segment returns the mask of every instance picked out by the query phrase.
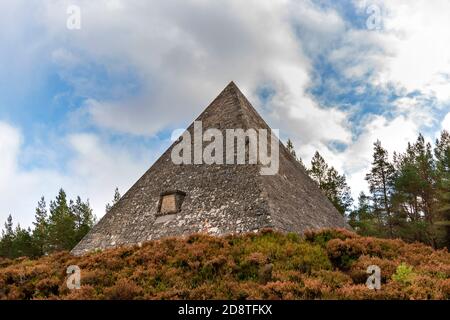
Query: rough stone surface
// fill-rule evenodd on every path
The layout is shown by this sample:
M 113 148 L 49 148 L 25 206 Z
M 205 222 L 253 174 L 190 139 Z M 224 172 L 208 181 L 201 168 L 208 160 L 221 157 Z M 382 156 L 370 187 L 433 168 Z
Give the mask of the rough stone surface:
M 171 159 L 172 145 L 91 230 L 72 251 L 76 256 L 92 250 L 139 243 L 168 236 L 181 236 L 199 232 L 205 232 L 216 235 L 254 231 L 268 227 L 287 232 L 303 233 L 305 230 L 324 227 L 348 227 L 343 217 L 320 191 L 301 166 L 289 153 L 280 141 L 280 165 L 278 174 L 267 176 L 260 175 L 260 164 L 224 165 L 191 164 L 175 165 Z M 225 129 L 270 129 L 267 125 L 232 81 L 196 120 L 202 120 L 204 130 L 211 128 L 219 128 L 225 134 Z M 179 212 L 164 215 L 160 213 L 162 195 L 169 190 L 178 190 L 185 193 Z M 193 134 L 193 123 L 186 130 Z

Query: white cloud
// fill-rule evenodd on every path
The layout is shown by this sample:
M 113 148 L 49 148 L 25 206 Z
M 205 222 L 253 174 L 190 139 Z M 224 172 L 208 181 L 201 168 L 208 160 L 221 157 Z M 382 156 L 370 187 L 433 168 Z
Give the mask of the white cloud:
M 48 201 L 54 199 L 59 188 L 64 188 L 70 198 L 74 198 L 78 195 L 84 199 L 89 198 L 95 214 L 100 217 L 104 214 L 105 204 L 112 199 L 114 189 L 116 185 L 123 194 L 145 171 L 155 158 L 156 152 L 151 152 L 143 147 L 133 151 L 125 145 L 110 145 L 94 134 L 72 134 L 64 138 L 73 154 L 71 159 L 63 171 L 53 168 L 42 169 L 38 168 L 32 169 L 21 168 L 19 162 L 23 153 L 22 136 L 20 130 L 4 122 L 0 122 L 0 171 L 0 221 L 5 221 L 8 214 L 12 214 L 14 219 L 23 226 L 30 226 L 34 218 L 34 209 L 41 196 L 45 196 Z
M 377 47 L 388 48 L 390 50 L 381 56 L 376 66 L 376 74 L 374 78 L 374 83 L 384 86 L 393 85 L 408 92 L 418 91 L 425 95 L 435 97 L 442 102 L 450 99 L 450 84 L 449 80 L 450 70 L 450 44 L 447 40 L 449 36 L 450 22 L 448 15 L 450 8 L 450 2 L 446 0 L 436 0 L 431 3 L 425 0 L 402 0 L 394 1 L 380 0 L 374 1 L 354 0 L 363 10 L 369 4 L 377 3 L 382 9 L 382 18 L 383 30 L 379 32 L 364 32 L 365 36 L 377 35 Z
M 2 155 L 0 159 L 0 217 L 1 221 L 5 221 L 8 214 L 12 214 L 23 225 L 29 225 L 31 222 L 31 218 L 34 214 L 33 210 L 34 206 L 41 195 L 50 192 L 55 192 L 55 190 L 49 190 L 49 186 L 54 187 L 54 185 L 62 182 L 64 178 L 44 170 L 34 171 L 26 173 L 19 168 L 18 162 L 20 158 L 20 150 L 23 139 L 20 130 L 4 122 L 0 122 L 0 152 Z
M 10 67 L 16 71 L 11 81 L 29 86 L 36 80 L 33 76 L 42 59 L 50 63 L 64 81 L 71 85 L 76 95 L 87 98 L 74 115 L 82 115 L 83 120 L 70 119 L 74 128 L 88 116 L 93 125 L 102 132 L 154 136 L 165 129 L 178 127 L 192 120 L 230 80 L 235 80 L 258 109 L 257 89 L 268 84 L 275 92 L 262 113 L 272 126 L 291 138 L 306 163 L 318 149 L 330 163 L 348 175 L 355 194 L 365 187 L 364 177 L 371 160 L 373 142 L 379 138 L 390 152 L 404 149 L 407 141 L 414 140 L 421 129 L 439 123 L 429 99 L 437 99 L 437 106 L 442 108 L 450 97 L 450 42 L 446 41 L 450 28 L 450 2 L 437 0 L 431 5 L 426 0 L 372 1 L 380 4 L 386 14 L 383 18 L 384 30 L 376 31 L 354 29 L 336 10 L 323 8 L 310 1 L 290 1 L 254 0 L 245 2 L 246 10 L 241 0 L 221 2 L 192 0 L 171 2 L 127 0 L 66 1 L 35 3 L 30 10 L 27 1 L 17 1 L 12 4 L 0 3 L 0 11 L 15 14 L 21 25 L 8 17 L 0 21 L 2 43 L 10 43 L 0 53 L 1 60 L 12 61 L 13 67 L 0 64 L 0 74 L 7 74 Z M 4 123 L 0 127 L 0 173 L 0 219 L 10 212 L 27 222 L 40 194 L 52 199 L 60 186 L 65 187 L 69 192 L 90 198 L 98 215 L 111 196 L 111 191 L 117 184 L 124 192 L 151 162 L 145 148 L 132 155 L 125 146 L 111 144 L 107 137 L 95 134 L 75 133 L 64 137 L 75 156 L 66 164 L 66 172 L 55 169 L 25 170 L 18 165 L 23 154 L 22 136 L 20 130 Z M 331 106 L 320 105 L 308 91 L 314 84 L 314 59 L 317 55 L 323 57 L 342 75 L 342 79 L 324 79 L 333 84 L 333 94 L 342 94 L 342 82 L 359 80 L 356 92 L 365 93 L 367 83 L 381 89 L 393 88 L 401 96 L 418 90 L 418 95 L 404 96 L 391 104 L 387 114 L 366 116 L 362 122 L 361 135 L 353 135 L 349 115 L 364 111 L 365 105 L 347 111 Z M 81 6 L 82 30 L 71 31 L 66 28 L 66 7 L 73 2 Z M 107 76 L 120 79 L 112 86 L 100 87 L 92 66 L 100 66 Z M 331 141 L 349 145 L 343 153 L 329 148 Z M 30 40 L 27 28 L 31 25 L 37 25 L 39 34 Z M 450 118 L 448 114 L 442 122 L 442 128 L 450 128 Z M 119 81 L 127 73 L 133 73 L 132 81 Z M 355 1 L 362 7 L 361 14 L 365 14 L 366 1 Z M 26 199 L 19 198 L 21 192 L 27 194 Z
M 371 165 L 373 154 L 373 143 L 379 139 L 383 146 L 388 152 L 392 161 L 392 156 L 394 152 L 405 152 L 408 142 L 415 141 L 420 131 L 420 118 L 416 119 L 402 115 L 397 116 L 393 119 L 388 119 L 382 115 L 368 116 L 364 121 L 362 133 L 352 141 L 343 152 L 335 152 L 331 150 L 324 145 L 316 145 L 315 148 L 311 148 L 302 154 L 312 155 L 317 149 L 329 164 L 333 166 L 341 172 L 345 173 L 349 184 L 351 187 L 354 199 L 357 199 L 358 194 L 362 191 L 367 193 L 368 189 L 365 176 L 368 172 Z M 303 158 L 309 160 L 312 156 Z
M 2 155 L 0 158 L 0 181 L 4 182 L 0 184 L 0 189 L 1 187 L 5 188 L 6 183 L 10 177 L 9 175 L 16 170 L 16 161 L 19 149 L 20 144 L 22 139 L 18 130 L 4 122 L 0 122 L 0 154 Z
M 109 70 L 125 64 L 137 71 L 141 89 L 140 94 L 126 100 L 90 99 L 84 105 L 96 125 L 120 132 L 152 136 L 167 126 L 176 127 L 193 119 L 229 81 L 233 80 L 256 102 L 254 94 L 259 86 L 269 82 L 276 91 L 268 121 L 275 126 L 281 126 L 287 112 L 289 128 L 294 128 L 304 141 L 326 141 L 332 139 L 348 141 L 350 136 L 345 123 L 346 113 L 334 109 L 326 111 L 317 105 L 306 92 L 311 83 L 310 76 L 312 61 L 304 54 L 304 50 L 320 50 L 325 42 L 316 40 L 300 42 L 292 25 L 293 21 L 323 38 L 334 39 L 344 28 L 345 23 L 334 10 L 323 11 L 310 1 L 296 2 L 251 1 L 246 3 L 253 10 L 242 10 L 241 0 L 224 2 L 186 1 L 171 3 L 164 1 L 145 3 L 138 1 L 115 1 L 113 7 L 110 1 L 79 1 L 82 12 L 82 30 L 76 33 L 61 29 L 64 17 L 61 13 L 65 3 L 46 5 L 46 21 L 51 34 L 65 44 L 71 42 L 64 49 L 56 48 L 52 54 L 55 61 L 64 62 L 64 69 L 80 59 L 72 48 L 77 48 L 76 52 L 85 52 L 89 59 L 100 63 Z M 74 72 L 66 72 L 61 75 L 73 84 Z M 89 79 L 79 79 L 74 85 L 86 87 L 89 83 Z M 334 131 L 323 130 L 326 127 Z
M 442 122 L 441 125 L 442 130 L 446 130 L 450 132 L 450 112 L 448 113 L 447 113 Z

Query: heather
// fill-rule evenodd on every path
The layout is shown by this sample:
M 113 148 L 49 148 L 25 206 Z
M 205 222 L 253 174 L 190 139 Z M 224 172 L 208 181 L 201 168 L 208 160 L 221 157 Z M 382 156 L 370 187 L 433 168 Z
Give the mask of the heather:
M 220 237 L 198 234 L 183 238 L 171 238 L 144 243 L 140 246 L 122 248 L 93 252 L 81 257 L 75 257 L 66 252 L 59 252 L 33 260 L 29 258 L 7 259 L 0 260 L 0 299 L 7 299 L 450 299 L 450 255 L 446 249 L 437 250 L 420 243 L 406 243 L 401 240 L 363 237 L 346 230 L 327 229 L 308 233 L 303 237 L 293 234 L 284 234 L 269 230 L 253 233 Z M 369 290 L 365 284 L 368 276 L 366 271 L 369 264 L 381 267 L 381 290 Z M 69 265 L 78 265 L 81 270 L 81 289 L 68 290 L 66 283 L 67 277 L 66 270 Z

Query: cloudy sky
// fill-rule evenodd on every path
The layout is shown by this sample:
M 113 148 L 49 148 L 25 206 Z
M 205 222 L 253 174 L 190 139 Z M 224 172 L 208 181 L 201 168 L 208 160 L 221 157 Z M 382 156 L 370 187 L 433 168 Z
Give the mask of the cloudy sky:
M 96 215 L 100 218 L 117 185 L 123 194 L 169 145 L 172 130 L 186 127 L 232 79 L 272 127 L 279 128 L 282 139 L 291 138 L 299 155 L 308 163 L 315 150 L 319 150 L 329 162 L 346 175 L 355 195 L 366 188 L 364 177 L 371 160 L 372 144 L 378 138 L 389 151 L 401 150 L 421 132 L 431 141 L 444 128 L 450 128 L 450 0 L 398 0 L 394 1 L 324 0 L 235 0 L 226 1 L 188 0 L 179 1 L 103 0 L 68 1 L 48 0 L 0 1 L 0 223 L 10 214 L 25 227 L 31 224 L 36 204 L 41 196 L 52 200 L 62 186 L 71 197 L 89 198 Z M 81 29 L 67 29 L 68 9 L 71 5 L 79 6 L 81 15 Z

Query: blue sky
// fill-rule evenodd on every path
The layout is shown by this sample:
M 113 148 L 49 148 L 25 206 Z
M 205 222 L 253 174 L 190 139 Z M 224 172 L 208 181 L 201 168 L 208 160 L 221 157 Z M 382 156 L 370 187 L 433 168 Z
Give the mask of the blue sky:
M 401 150 L 422 131 L 430 142 L 444 128 L 450 129 L 450 45 L 448 41 L 450 26 L 447 15 L 450 9 L 448 1 L 393 1 L 326 0 L 308 1 L 234 1 L 153 1 L 147 4 L 137 0 L 61 1 L 18 1 L 0 4 L 0 108 L 0 219 L 4 221 L 10 212 L 21 225 L 29 225 L 33 218 L 35 206 L 41 195 L 52 200 L 61 186 L 73 197 L 89 198 L 97 216 L 101 216 L 117 185 L 123 194 L 169 145 L 172 130 L 187 126 L 230 80 L 234 80 L 272 127 L 281 129 L 281 138 L 292 138 L 298 153 L 307 164 L 315 150 L 319 150 L 329 162 L 346 175 L 355 195 L 366 188 L 364 177 L 371 160 L 372 143 L 379 138 L 389 151 Z M 69 30 L 66 26 L 68 5 L 78 5 L 81 11 L 81 30 Z M 379 28 L 373 30 L 368 26 L 374 17 L 370 5 L 379 9 Z

